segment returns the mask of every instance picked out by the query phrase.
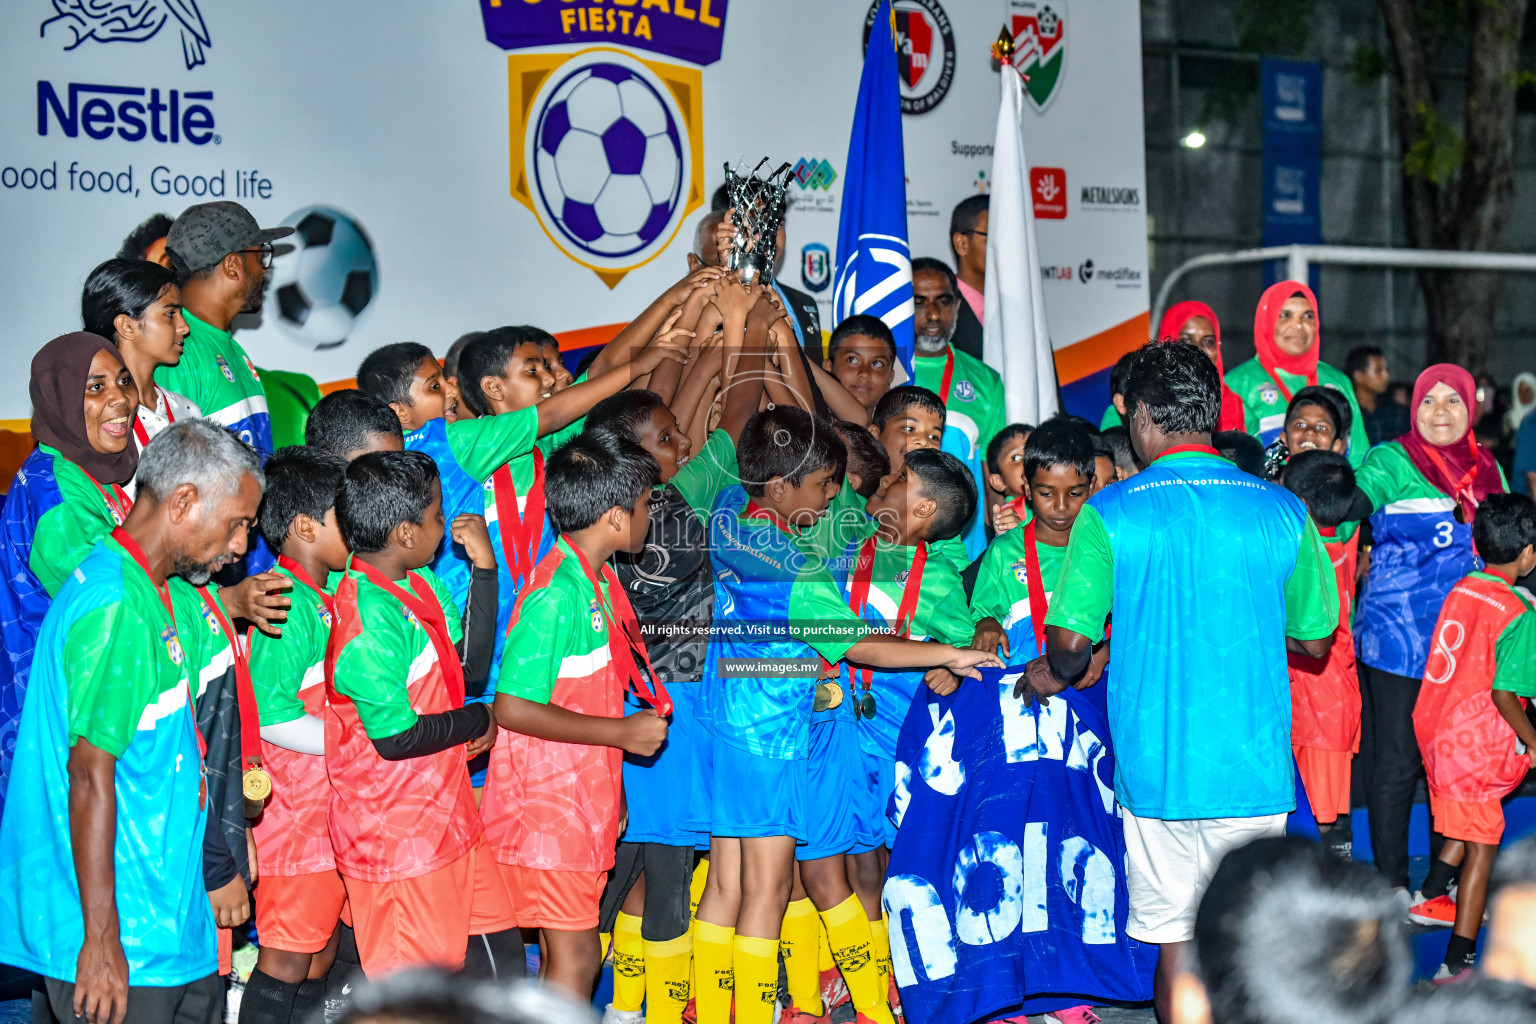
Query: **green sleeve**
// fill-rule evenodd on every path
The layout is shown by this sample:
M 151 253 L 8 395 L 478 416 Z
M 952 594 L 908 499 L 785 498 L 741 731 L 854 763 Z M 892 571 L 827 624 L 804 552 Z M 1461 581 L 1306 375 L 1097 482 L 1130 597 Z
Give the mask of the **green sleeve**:
M 307 594 L 300 593 L 302 586 L 295 584 L 287 589 L 292 603 L 280 636 L 272 637 L 257 629 L 251 631 L 249 665 L 261 726 L 277 725 L 302 718 L 307 712 L 297 693 L 304 687 L 305 675 L 325 660 L 328 633 L 319 614 L 318 602 Z
M 144 709 L 157 699 L 156 688 L 159 678 L 154 631 L 122 601 L 115 601 L 86 613 L 70 627 L 62 649 L 62 665 L 68 684 L 69 743 L 82 739 L 120 760 L 136 734 Z
M 1114 587 L 1113 553 L 1107 530 L 1096 509 L 1090 504 L 1085 504 L 1073 527 L 1046 619 L 1046 624 L 1065 628 L 1087 637 L 1095 644 L 1104 639 L 1104 626 L 1112 608 Z
M 814 649 L 829 662 L 835 663 L 844 657 L 849 649 L 875 629 L 873 625 L 852 612 L 841 589 L 823 567 L 804 571 L 791 585 L 789 607 L 790 628 L 796 637 Z
M 1497 638 L 1495 652 L 1495 674 L 1491 688 L 1510 691 L 1521 697 L 1536 698 L 1536 614 L 1527 609 L 1516 617 Z
M 586 416 L 582 416 L 566 426 L 552 433 L 538 438 L 536 445 L 547 457 L 553 454 L 555 450 L 582 432 L 584 428 Z M 571 381 L 571 386 L 583 383 L 588 380 L 588 371 L 584 371 Z
M 1123 420 L 1119 412 L 1112 402 L 1106 408 L 1100 423 L 1100 430 L 1103 431 L 1123 424 Z
M 342 647 L 334 671 L 334 685 L 337 692 L 351 700 L 367 735 L 376 740 L 396 735 L 412 727 L 419 718 L 409 702 L 408 673 L 413 657 L 405 632 L 405 619 L 394 602 L 379 601 L 360 608 L 363 630 Z
M 963 572 L 971 563 L 966 551 L 963 535 L 956 536 L 930 545 L 930 551 L 934 554 L 942 557 L 958 572 Z
M 1340 619 L 1336 574 L 1331 559 L 1312 520 L 1309 515 L 1305 520 L 1304 531 L 1299 544 L 1296 562 L 1285 586 L 1286 634 L 1300 640 L 1314 640 L 1329 636 L 1337 629 Z
M 918 630 L 935 640 L 961 647 L 969 646 L 974 637 L 976 621 L 966 603 L 963 584 L 958 573 L 946 564 L 940 566 L 930 562 L 922 580 L 923 591 L 919 597 L 919 610 L 920 626 Z M 938 572 L 930 584 L 928 573 L 941 568 L 945 571 Z
M 425 568 L 414 571 L 428 583 L 435 595 L 444 613 L 451 643 L 457 644 L 462 641 L 462 616 L 445 584 L 430 570 L 430 569 Z
M 88 494 L 74 493 L 69 477 L 61 471 L 56 476 L 63 499 L 60 504 L 44 513 L 37 522 L 29 558 L 29 566 L 50 596 L 56 596 L 59 589 L 95 546 L 112 531 L 114 524 L 107 515 L 104 500 L 93 490 Z
M 1011 608 L 1010 595 L 1006 580 L 1011 574 L 1009 562 L 1009 552 L 1003 549 L 1012 547 L 1005 543 L 1010 534 L 1004 534 L 994 539 L 983 554 L 972 593 L 971 604 L 972 613 L 977 620 L 989 616 L 1003 622 Z
M 567 591 L 553 579 L 550 584 L 527 592 L 520 600 L 516 617 L 510 625 L 496 687 L 497 693 L 506 693 L 538 704 L 549 704 L 558 679 L 561 665 L 577 626 L 578 609 L 573 607 Z M 581 626 L 586 624 L 586 609 L 581 609 Z
M 1403 489 L 1403 469 L 1407 459 L 1400 446 L 1394 443 L 1377 446 L 1370 450 L 1364 462 L 1356 471 L 1356 483 L 1370 499 L 1374 509 L 1379 510 L 1397 498 Z
M 679 469 L 670 482 L 677 490 L 701 521 L 707 520 L 716 497 L 727 487 L 738 482 L 739 477 L 735 443 L 725 430 L 713 430 L 698 453 Z
M 538 426 L 538 412 L 535 406 L 470 420 L 460 420 L 446 424 L 446 436 L 451 452 L 465 473 L 482 483 L 497 469 L 518 456 L 530 453 L 534 447 Z

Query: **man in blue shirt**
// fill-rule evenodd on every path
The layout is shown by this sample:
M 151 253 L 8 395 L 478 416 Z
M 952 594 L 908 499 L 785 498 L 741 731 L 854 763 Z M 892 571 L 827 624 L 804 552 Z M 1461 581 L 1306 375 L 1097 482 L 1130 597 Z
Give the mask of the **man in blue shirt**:
M 171 611 L 176 596 L 242 556 L 262 491 L 262 474 L 255 453 L 208 419 L 175 422 L 145 448 L 137 469 L 138 498 L 122 526 L 96 546 L 62 587 L 44 620 L 17 740 L 17 758 L 0 835 L 0 960 L 42 974 L 53 1018 L 105 1024 L 214 1024 L 224 1018 L 224 987 L 218 973 L 217 941 L 202 867 L 209 795 L 194 710 L 190 660 Z
M 1287 650 L 1325 656 L 1339 617 L 1333 567 L 1304 505 L 1287 491 L 1240 471 L 1210 447 L 1220 408 L 1220 382 L 1210 361 L 1192 346 L 1151 344 L 1137 352 L 1123 388 L 1132 443 L 1147 470 L 1090 498 L 1074 526 L 1046 622 L 1046 655 L 1030 664 L 1016 691 L 1026 699 L 1054 694 L 1084 677 L 1094 646 L 1105 640 L 1105 619 L 1114 612 L 1108 708 L 1116 758 L 1115 793 L 1124 810 L 1130 904 L 1127 931 L 1133 938 L 1163 945 L 1155 987 L 1159 1016 L 1169 1020 L 1169 990 L 1182 946 L 1192 939 L 1198 897 L 1225 853 L 1258 837 L 1281 834 L 1294 802 Z

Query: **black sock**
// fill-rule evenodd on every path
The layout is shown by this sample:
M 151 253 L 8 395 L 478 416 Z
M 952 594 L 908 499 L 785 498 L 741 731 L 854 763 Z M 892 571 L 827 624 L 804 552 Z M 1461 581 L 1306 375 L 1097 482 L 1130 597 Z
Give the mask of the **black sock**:
M 1430 899 L 1447 894 L 1450 883 L 1456 874 L 1456 867 L 1436 858 L 1432 864 L 1421 891 L 1425 899 Z
M 326 987 L 326 980 L 322 978 L 303 981 L 299 986 L 290 1013 L 291 1024 L 323 1024 L 325 1019 L 324 1015 Z
M 1444 962 L 1453 970 L 1459 970 L 1473 966 L 1475 962 L 1476 946 L 1476 939 L 1452 934 L 1449 940 Z
M 264 973 L 257 967 L 252 973 L 246 984 L 241 1001 L 239 1016 L 239 1024 L 288 1024 L 299 985 L 283 982 Z
M 327 1016 L 337 1015 L 350 1004 L 352 988 L 363 979 L 354 929 L 344 924 L 339 924 L 340 933 L 337 952 L 332 966 L 324 979 Z
M 526 973 L 526 957 L 520 929 L 512 928 L 500 932 L 469 936 L 463 973 L 468 977 L 485 980 L 505 980 L 524 977 Z

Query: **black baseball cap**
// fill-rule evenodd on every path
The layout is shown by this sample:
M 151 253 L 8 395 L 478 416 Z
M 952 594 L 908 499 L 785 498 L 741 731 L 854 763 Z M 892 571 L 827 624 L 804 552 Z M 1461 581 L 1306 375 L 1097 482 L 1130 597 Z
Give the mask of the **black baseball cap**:
M 228 254 L 283 238 L 293 233 L 294 228 L 286 226 L 262 229 L 248 210 L 240 204 L 228 200 L 192 205 L 182 212 L 171 225 L 166 240 L 166 248 L 183 273 L 195 273 L 215 265 Z

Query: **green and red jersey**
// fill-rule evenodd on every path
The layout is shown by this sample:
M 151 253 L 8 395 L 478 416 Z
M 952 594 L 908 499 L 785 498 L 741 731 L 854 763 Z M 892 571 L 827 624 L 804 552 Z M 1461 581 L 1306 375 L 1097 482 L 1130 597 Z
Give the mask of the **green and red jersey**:
M 1015 506 L 1021 515 L 1020 525 L 994 538 L 983 556 L 972 593 L 971 606 L 977 620 L 986 617 L 995 618 L 1007 633 L 1009 640 L 1008 665 L 1021 665 L 1040 654 L 1037 630 L 1044 631 L 1044 621 L 1035 622 L 1030 597 L 1031 586 L 1038 586 L 1041 609 L 1048 609 L 1068 547 L 1035 542 L 1033 552 L 1040 580 L 1032 582 L 1029 571 L 1031 557 L 1027 547 L 1033 514 L 1027 504 L 1018 499 Z
M 1339 622 L 1327 655 L 1319 660 L 1293 651 L 1287 654 L 1291 684 L 1292 746 L 1335 752 L 1358 752 L 1362 702 L 1357 670 L 1354 638 L 1351 630 L 1356 576 L 1358 535 L 1351 523 L 1347 527 L 1318 529 L 1333 565 L 1340 606 Z

